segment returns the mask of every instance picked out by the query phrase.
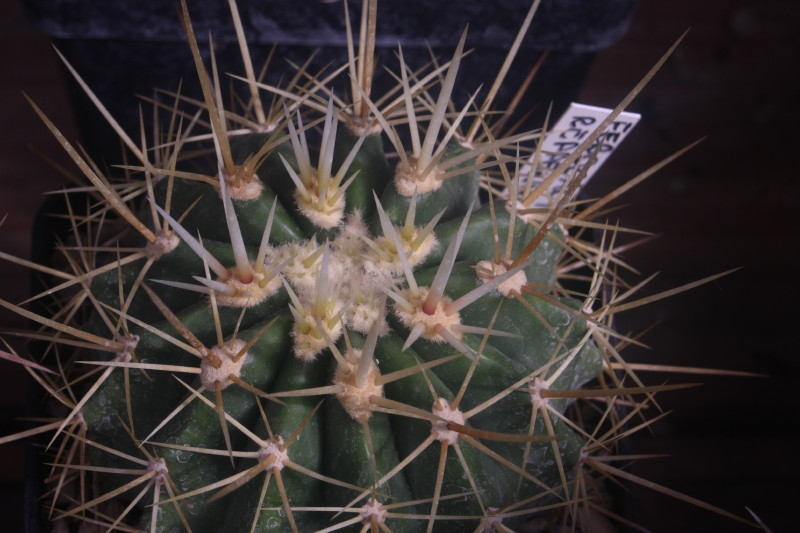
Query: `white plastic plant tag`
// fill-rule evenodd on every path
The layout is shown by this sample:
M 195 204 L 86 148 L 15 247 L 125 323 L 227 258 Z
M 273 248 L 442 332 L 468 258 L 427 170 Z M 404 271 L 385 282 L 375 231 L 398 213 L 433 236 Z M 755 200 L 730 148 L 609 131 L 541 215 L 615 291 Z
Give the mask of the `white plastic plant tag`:
M 548 174 L 567 158 L 594 129 L 614 110 L 600 107 L 586 105 L 573 102 L 544 139 L 541 152 L 541 162 L 531 184 L 527 184 L 530 174 L 531 167 L 527 166 L 522 169 L 519 191 L 533 190 L 546 178 Z M 601 144 L 596 158 L 579 186 L 578 191 L 585 185 L 641 119 L 641 114 L 623 111 L 608 127 L 602 135 L 555 182 L 529 206 L 533 208 L 545 208 L 554 204 L 558 194 L 576 169 L 584 166 L 599 143 Z

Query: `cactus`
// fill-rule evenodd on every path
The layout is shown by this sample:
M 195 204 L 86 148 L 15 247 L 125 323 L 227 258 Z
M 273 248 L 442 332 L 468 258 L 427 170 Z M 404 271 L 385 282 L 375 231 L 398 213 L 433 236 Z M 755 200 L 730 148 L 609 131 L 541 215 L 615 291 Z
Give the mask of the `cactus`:
M 183 14 L 204 97 L 199 103 L 176 94 L 174 105 L 157 104 L 171 113 L 167 138 L 135 141 L 109 117 L 137 163 L 125 166 L 123 179 L 111 179 L 61 139 L 91 184 L 86 214 L 72 213 L 85 189 L 68 193 L 76 249 L 66 281 L 48 292 L 66 295 L 51 319 L 3 301 L 4 306 L 41 323 L 48 357 L 58 356 L 59 379 L 37 364 L 25 362 L 68 413 L 40 431 L 54 431 L 49 444 L 55 454 L 52 520 L 95 522 L 108 529 L 163 531 L 487 531 L 521 527 L 545 516 L 579 523 L 598 477 L 624 474 L 593 456 L 611 454 L 623 429 L 664 387 L 644 387 L 619 357 L 610 320 L 617 305 L 628 297 L 616 271 L 613 226 L 590 221 L 613 194 L 581 212 L 572 196 L 582 175 L 577 171 L 550 209 L 531 209 L 538 190 L 522 189 L 523 146 L 535 147 L 541 132 L 501 135 L 487 101 L 452 111 L 451 98 L 464 48 L 463 37 L 449 62 L 412 72 L 399 52 L 398 92 L 393 101 L 370 95 L 375 3 L 364 2 L 365 42 L 357 54 L 350 42 L 351 103 L 347 104 L 305 70 L 284 88 L 258 84 L 246 54 L 247 113 L 223 108 L 217 66 L 203 63 L 185 4 Z M 598 420 L 586 419 L 587 398 L 600 398 Z M 579 289 L 570 287 L 570 273 L 582 268 L 589 271 Z M 600 243 L 582 239 L 588 227 L 604 233 Z M 618 397 L 634 402 L 630 414 L 616 410 Z M 270 108 L 260 102 L 268 91 L 282 98 Z M 581 148 L 588 151 L 602 127 Z M 49 128 L 58 130 L 33 103 Z M 177 111 L 192 103 L 198 112 Z

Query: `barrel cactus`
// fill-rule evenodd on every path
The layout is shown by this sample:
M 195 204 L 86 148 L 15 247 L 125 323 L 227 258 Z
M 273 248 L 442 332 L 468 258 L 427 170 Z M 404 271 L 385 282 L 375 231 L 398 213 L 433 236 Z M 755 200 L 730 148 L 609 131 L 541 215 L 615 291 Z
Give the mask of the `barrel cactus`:
M 164 138 L 136 141 L 109 117 L 137 162 L 125 165 L 123 178 L 110 178 L 61 140 L 91 183 L 86 215 L 70 212 L 80 261 L 70 264 L 74 274 L 49 292 L 69 294 L 52 320 L 5 302 L 4 306 L 40 322 L 63 382 L 42 372 L 40 379 L 69 413 L 46 429 L 55 431 L 50 444 L 55 451 L 52 520 L 84 520 L 109 529 L 163 531 L 504 531 L 556 513 L 574 522 L 587 495 L 586 466 L 594 452 L 610 453 L 622 423 L 610 400 L 602 418 L 612 429 L 600 437 L 571 416 L 578 398 L 653 393 L 646 387 L 623 389 L 606 300 L 615 281 L 612 244 L 579 239 L 594 224 L 576 210 L 573 194 L 582 172 L 576 171 L 552 206 L 532 209 L 537 189 L 522 190 L 527 158 L 543 135 L 529 131 L 505 137 L 492 127 L 491 98 L 454 111 L 450 102 L 464 48 L 463 38 L 450 61 L 415 72 L 400 59 L 396 95 L 379 100 L 370 94 L 375 5 L 364 1 L 362 44 L 351 39 L 349 103 L 303 69 L 287 87 L 260 85 L 244 53 L 250 101 L 243 112 L 223 108 L 217 65 L 203 62 L 185 5 L 183 14 L 204 96 L 201 102 L 176 95 L 174 104 L 156 106 L 172 113 Z M 589 269 L 582 292 L 569 289 L 560 274 Z M 278 97 L 268 109 L 260 101 L 269 93 Z

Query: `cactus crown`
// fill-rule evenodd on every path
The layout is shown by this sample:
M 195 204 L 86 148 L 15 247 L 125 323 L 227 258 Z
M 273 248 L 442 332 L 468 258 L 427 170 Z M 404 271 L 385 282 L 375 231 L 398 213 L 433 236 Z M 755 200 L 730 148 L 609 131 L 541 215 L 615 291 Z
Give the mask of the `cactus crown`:
M 505 531 L 546 515 L 574 524 L 587 514 L 599 478 L 621 472 L 607 463 L 626 427 L 664 387 L 646 388 L 620 358 L 611 317 L 630 297 L 615 250 L 616 227 L 591 220 L 615 193 L 587 207 L 573 197 L 582 172 L 576 171 L 550 209 L 530 208 L 540 191 L 519 185 L 528 159 L 544 132 L 499 133 L 506 116 L 488 111 L 508 64 L 480 105 L 475 94 L 461 110 L 450 101 L 464 52 L 465 32 L 449 61 L 412 71 L 398 50 L 397 91 L 378 98 L 371 94 L 376 3 L 364 1 L 360 41 L 349 37 L 350 61 L 330 77 L 313 76 L 303 67 L 284 88 L 258 82 L 241 34 L 248 102 L 243 113 L 224 107 L 217 64 L 203 62 L 185 3 L 182 12 L 204 98 L 199 102 L 177 95 L 172 105 L 156 104 L 171 114 L 167 131 L 138 143 L 109 118 L 137 162 L 126 166 L 123 178 L 110 178 L 61 140 L 91 183 L 86 214 L 70 213 L 78 254 L 67 253 L 72 271 L 51 293 L 66 294 L 52 320 L 9 303 L 2 304 L 41 323 L 47 352 L 58 355 L 63 374 L 53 378 L 42 367 L 28 366 L 69 413 L 51 427 L 56 485 L 52 520 L 95 522 L 107 529 L 165 531 Z M 339 74 L 349 75 L 349 104 L 328 88 Z M 581 148 L 587 150 L 602 132 L 602 125 Z M 85 190 L 67 192 L 74 207 Z M 563 174 L 574 158 L 549 175 Z M 242 28 L 233 1 L 235 28 Z

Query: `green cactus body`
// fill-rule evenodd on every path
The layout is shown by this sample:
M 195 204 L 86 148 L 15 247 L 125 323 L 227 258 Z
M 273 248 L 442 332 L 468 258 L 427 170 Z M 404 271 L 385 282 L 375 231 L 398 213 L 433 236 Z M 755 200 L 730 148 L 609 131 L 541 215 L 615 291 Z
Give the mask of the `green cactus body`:
M 418 81 L 421 88 L 443 75 L 437 102 L 419 101 L 431 118 L 414 117 L 417 94 L 403 72 L 403 95 L 412 147 L 407 154 L 393 125 L 374 107 L 375 121 L 365 122 L 365 112 L 316 102 L 307 109 L 288 99 L 274 130 L 226 133 L 213 90 L 203 87 L 214 142 L 199 146 L 196 157 L 175 157 L 179 168 L 159 169 L 144 161 L 147 200 L 123 208 L 111 189 L 103 193 L 142 238 L 118 241 L 142 250 L 93 273 L 88 291 L 94 311 L 83 325 L 90 345 L 103 338 L 102 349 L 88 351 L 101 376 L 73 411 L 85 424 L 92 467 L 103 471 L 102 491 L 125 507 L 120 520 L 148 531 L 438 531 L 487 530 L 499 522 L 511 527 L 547 508 L 569 505 L 585 439 L 565 418 L 569 394 L 602 373 L 603 358 L 592 337 L 598 325 L 586 318 L 585 301 L 572 300 L 558 287 L 557 267 L 570 247 L 568 234 L 550 214 L 523 218 L 482 172 L 512 162 L 519 173 L 520 157 L 500 154 L 531 135 L 476 146 L 454 134 L 465 113 L 452 117 L 447 110 L 464 43 L 462 39 L 451 62 Z M 70 511 L 74 515 L 102 507 L 110 497 L 100 496 Z M 481 201 L 481 188 L 491 190 L 488 201 Z M 398 154 L 386 156 L 390 141 Z
M 504 205 L 476 207 L 479 176 L 474 170 L 447 179 L 442 188 L 410 197 L 397 192 L 377 133 L 368 135 L 341 174 L 352 181 L 336 223 L 320 226 L 301 207 L 296 193 L 303 157 L 280 144 L 259 167 L 263 188 L 253 199 L 223 200 L 221 187 L 195 181 L 163 178 L 154 188 L 156 201 L 174 214 L 170 224 L 193 236 L 235 279 L 238 266 L 233 240 L 241 240 L 250 263 L 263 255 L 261 266 L 251 266 L 252 287 L 274 265 L 266 290 L 231 289 L 232 297 L 218 286 L 212 306 L 209 295 L 178 285 L 205 275 L 204 261 L 183 242 L 151 262 L 144 281 L 160 299 L 139 290 L 126 309 L 136 362 L 180 366 L 191 370 L 115 370 L 82 409 L 97 441 L 135 454 L 134 438 L 124 445 L 127 424 L 154 456 L 162 459 L 174 487 L 172 498 L 165 492 L 154 530 L 179 531 L 187 522 L 193 532 L 219 531 L 223 515 L 226 530 L 313 530 L 346 521 L 359 530 L 365 523 L 385 524 L 393 531 L 422 531 L 432 522 L 435 531 L 460 531 L 499 510 L 534 497 L 532 507 L 564 501 L 564 484 L 583 441 L 559 420 L 550 441 L 525 438 L 549 434 L 532 414 L 532 382 L 558 373 L 554 388 L 578 388 L 599 373 L 602 359 L 587 334 L 587 325 L 569 300 L 547 300 L 494 288 L 450 315 L 442 309 L 487 283 L 479 275 L 479 262 L 494 260 L 494 236 L 506 243 L 510 217 Z M 97 299 L 118 310 L 142 271 L 144 259 L 94 278 L 92 289 Z M 555 229 L 524 265 L 525 282 L 552 285 L 564 235 Z M 232 381 L 223 373 L 209 379 L 192 369 L 215 366 L 206 353 L 254 339 Z M 447 282 L 432 321 L 420 326 L 414 317 L 437 276 Z M 258 150 L 266 135 L 237 136 L 233 144 L 240 160 Z M 517 254 L 538 230 L 518 219 L 511 240 Z M 346 162 L 359 137 L 340 131 L 334 161 Z M 100 465 L 122 467 L 123 458 L 94 453 Z M 373 362 L 370 372 L 360 370 L 360 346 Z M 414 241 L 424 226 L 438 216 L 428 237 Z M 223 428 L 216 405 L 220 401 L 228 419 Z M 141 526 L 150 528 L 153 515 L 144 510 Z M 238 228 L 226 221 L 226 210 L 235 212 Z M 260 244 L 269 220 L 269 245 Z M 455 145 L 445 157 L 467 152 Z M 404 349 L 408 335 L 420 337 Z M 402 238 L 403 258 L 396 251 Z M 406 216 L 413 203 L 413 221 Z
M 57 420 L 1 439 L 0 444 L 51 431 L 48 518 L 55 529 L 205 533 L 287 531 L 430 532 L 597 529 L 606 517 L 630 524 L 605 502 L 604 480 L 617 478 L 657 490 L 748 524 L 743 518 L 620 470 L 613 463 L 638 458 L 620 450 L 619 441 L 650 423 L 644 415 L 655 393 L 681 385 L 645 386 L 637 370 L 660 370 L 659 365 L 631 365 L 621 360 L 620 347 L 636 341 L 612 330 L 613 315 L 679 290 L 632 300 L 636 285 L 623 280 L 619 226 L 593 221 L 628 184 L 584 209 L 571 198 L 598 151 L 593 144 L 668 55 L 557 169 L 541 169 L 542 132 L 503 133 L 512 114 L 490 110 L 514 51 L 480 104 L 473 98 L 459 111 L 451 100 L 466 39 L 464 33 L 451 59 L 413 70 L 398 52 L 397 89 L 372 100 L 376 0 L 364 0 L 358 40 L 348 22 L 348 63 L 329 76 L 313 75 L 306 64 L 284 87 L 258 83 L 248 53 L 243 53 L 249 97 L 233 95 L 226 110 L 216 63 L 208 73 L 183 0 L 183 20 L 204 97 L 198 100 L 175 94 L 174 106 L 156 105 L 154 139 L 132 139 L 110 116 L 72 67 L 67 65 L 130 151 L 123 178 L 110 178 L 82 157 L 35 104 L 34 108 L 92 185 L 65 192 L 72 232 L 59 247 L 69 267 L 36 266 L 38 273 L 57 277 L 56 284 L 30 299 L 54 310 L 49 316 L 0 299 L 0 306 L 43 326 L 29 336 L 38 352 L 30 361 L 0 349 L 0 358 L 20 362 L 48 392 Z M 350 104 L 334 95 L 333 81 L 348 75 Z M 554 183 L 567 182 L 546 208 L 533 208 Z M 234 0 L 230 2 L 239 44 L 247 50 Z M 518 36 L 524 34 L 539 2 L 533 2 Z M 158 112 L 173 113 L 165 130 Z M 603 231 L 599 244 L 586 234 Z

